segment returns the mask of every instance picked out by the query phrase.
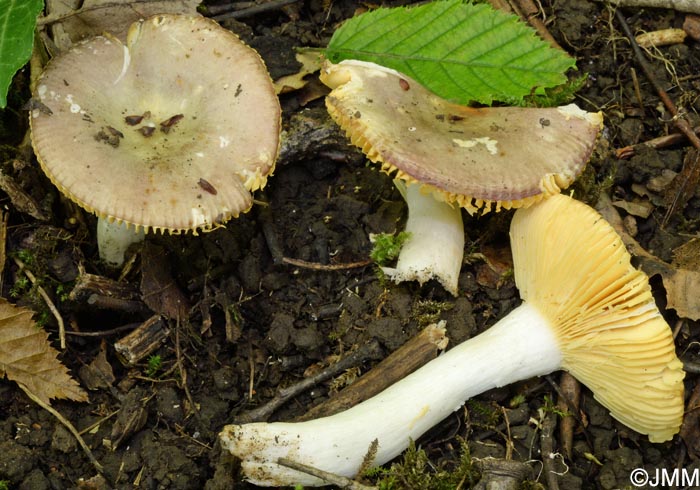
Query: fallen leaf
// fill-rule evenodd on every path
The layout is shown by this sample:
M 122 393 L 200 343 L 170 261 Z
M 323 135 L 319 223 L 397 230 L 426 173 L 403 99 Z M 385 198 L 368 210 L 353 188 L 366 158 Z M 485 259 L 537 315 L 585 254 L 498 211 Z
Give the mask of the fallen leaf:
M 700 384 L 697 384 L 694 389 L 687 404 L 684 419 L 680 431 L 680 435 L 686 446 L 689 456 L 692 460 L 696 460 L 700 459 Z
M 673 257 L 672 263 L 675 267 L 688 270 L 700 270 L 700 238 L 694 238 L 686 243 L 676 248 L 672 251 Z
M 165 253 L 162 248 L 146 242 L 142 248 L 141 269 L 142 275 L 140 287 L 144 303 L 154 312 L 171 319 L 188 319 L 190 306 L 188 299 L 179 288 L 171 274 Z
M 650 202 L 646 201 L 614 201 L 612 204 L 617 207 L 626 211 L 630 215 L 639 217 L 646 218 L 653 212 L 654 206 Z
M 52 398 L 70 399 L 76 401 L 88 401 L 87 394 L 69 374 L 67 369 L 57 358 L 58 352 L 48 343 L 48 334 L 32 320 L 33 313 L 31 310 L 13 305 L 0 297 L 0 379 L 6 375 L 8 379 L 22 384 L 39 399 L 49 405 Z
M 504 247 L 499 248 L 487 246 L 482 246 L 480 254 L 473 254 L 469 257 L 476 258 L 478 257 L 483 259 L 483 263 L 477 265 L 476 270 L 476 279 L 478 284 L 482 286 L 496 289 L 501 287 L 508 278 L 512 276 L 513 265 L 510 253 L 510 248 Z
M 78 14 L 69 16 L 60 21 L 60 25 L 73 43 L 108 32 L 122 41 L 126 41 L 126 34 L 131 24 L 141 19 L 158 14 L 181 14 L 198 15 L 197 7 L 201 0 L 156 0 L 147 2 L 128 0 L 85 0 Z M 55 6 L 66 10 L 52 12 L 59 14 L 64 14 L 72 11 L 60 2 Z
M 79 373 L 80 378 L 89 391 L 103 388 L 109 388 L 115 381 L 115 377 L 111 366 L 106 357 L 106 342 L 103 340 L 101 344 L 99 353 L 91 363 L 82 367 Z
M 321 59 L 318 52 L 310 51 L 296 52 L 296 60 L 301 63 L 301 67 L 298 72 L 293 74 L 284 76 L 274 81 L 275 90 L 277 94 L 282 94 L 303 88 L 309 82 L 305 78 L 309 75 L 320 70 L 321 64 Z

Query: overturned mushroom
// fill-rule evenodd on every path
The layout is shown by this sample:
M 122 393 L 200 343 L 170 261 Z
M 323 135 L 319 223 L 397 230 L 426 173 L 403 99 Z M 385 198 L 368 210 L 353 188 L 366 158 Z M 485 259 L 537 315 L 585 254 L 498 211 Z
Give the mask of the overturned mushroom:
M 51 113 L 34 110 L 30 117 L 34 150 L 44 171 L 63 194 L 100 218 L 100 256 L 116 264 L 123 260 L 124 247 L 108 248 L 104 236 L 115 242 L 135 237 L 135 232 L 154 230 L 176 233 L 211 229 L 249 209 L 252 204 L 251 192 L 263 187 L 273 170 L 279 144 L 280 106 L 265 66 L 258 54 L 239 40 L 234 34 L 202 16 L 160 15 L 132 24 L 125 44 L 108 35 L 92 38 L 51 61 L 37 82 L 35 96 Z
M 612 416 L 657 443 L 671 439 L 679 429 L 684 411 L 682 365 L 675 353 L 672 332 L 656 307 L 646 275 L 632 266 L 625 246 L 609 224 L 591 208 L 566 196 L 558 195 L 516 213 L 510 229 L 516 283 L 524 302 L 487 331 L 457 346 L 369 400 L 333 416 L 300 423 L 258 423 L 226 426 L 219 436 L 224 447 L 242 460 L 242 468 L 248 480 L 260 485 L 321 485 L 322 481 L 276 464 L 283 457 L 339 475 L 354 477 L 372 441 L 379 442 L 373 464 L 380 465 L 394 458 L 419 436 L 462 405 L 469 398 L 486 390 L 561 369 L 566 369 L 591 389 L 597 400 L 610 410 Z
M 422 283 L 435 276 L 451 294 L 457 295 L 457 282 L 463 254 L 463 227 L 460 206 L 470 212 L 526 207 L 569 186 L 580 173 L 589 159 L 602 123 L 601 113 L 587 113 L 573 104 L 556 108 L 520 108 L 516 107 L 472 108 L 453 104 L 432 94 L 415 81 L 397 71 L 367 62 L 346 60 L 338 64 L 325 64 L 321 80 L 333 90 L 326 99 L 327 108 L 333 118 L 347 133 L 352 143 L 361 148 L 370 160 L 381 164 L 381 169 L 407 185 L 402 193 L 408 204 L 407 230 L 413 233 L 402 249 L 395 269 L 384 269 L 395 281 L 416 280 Z

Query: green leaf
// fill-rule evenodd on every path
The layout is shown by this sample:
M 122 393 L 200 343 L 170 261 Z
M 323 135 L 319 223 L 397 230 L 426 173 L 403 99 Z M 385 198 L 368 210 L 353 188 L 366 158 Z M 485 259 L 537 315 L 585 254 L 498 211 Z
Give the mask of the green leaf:
M 22 67 L 29 59 L 32 52 L 33 38 L 37 17 L 43 7 L 43 0 L 0 0 L 0 108 L 5 108 L 7 101 L 7 94 L 12 78 L 18 69 Z
M 327 58 L 335 63 L 347 58 L 373 62 L 399 71 L 414 79 L 439 96 L 463 104 L 473 101 L 490 105 L 493 100 L 516 102 L 533 93 L 544 93 L 545 88 L 557 86 L 567 81 L 564 72 L 576 62 L 562 51 L 551 47 L 537 36 L 535 31 L 514 16 L 493 9 L 485 4 L 466 4 L 459 0 L 445 0 L 411 8 L 381 8 L 350 19 L 335 32 L 326 51 Z

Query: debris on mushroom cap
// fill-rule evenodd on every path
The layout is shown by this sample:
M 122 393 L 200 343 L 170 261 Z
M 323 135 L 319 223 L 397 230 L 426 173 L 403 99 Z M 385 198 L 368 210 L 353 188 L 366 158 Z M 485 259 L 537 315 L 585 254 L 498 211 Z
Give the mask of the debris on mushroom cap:
M 601 113 L 588 113 L 573 105 L 556 108 L 520 108 L 516 107 L 472 108 L 453 104 L 436 96 L 410 78 L 396 71 L 368 62 L 346 60 L 334 65 L 327 63 L 322 70 L 321 80 L 333 89 L 326 99 L 327 108 L 332 117 L 346 132 L 354 145 L 359 146 L 371 161 L 381 163 L 382 170 L 408 182 L 422 184 L 448 202 L 456 202 L 470 213 L 480 210 L 525 207 L 570 185 L 583 169 L 589 158 L 602 125 Z
M 149 230 L 177 232 L 200 229 L 209 230 L 249 209 L 252 204 L 251 192 L 263 187 L 274 168 L 279 146 L 280 107 L 269 75 L 260 56 L 229 31 L 203 16 L 160 15 L 132 24 L 126 44 L 106 34 L 81 43 L 50 62 L 36 84 L 35 97 L 52 112 L 33 111 L 30 116 L 34 150 L 46 174 L 65 195 L 98 216 Z
M 613 417 L 640 433 L 648 434 L 651 442 L 661 442 L 671 439 L 679 429 L 684 412 L 682 364 L 676 355 L 671 330 L 656 306 L 646 275 L 631 265 L 630 256 L 621 240 L 612 227 L 593 209 L 567 196 L 557 195 L 538 205 L 516 211 L 511 226 L 511 240 L 514 262 L 515 281 L 523 300 L 532 304 L 557 328 L 563 359 L 562 366 L 591 389 L 598 401 L 610 410 Z M 549 236 L 570 236 L 569 240 L 547 241 Z

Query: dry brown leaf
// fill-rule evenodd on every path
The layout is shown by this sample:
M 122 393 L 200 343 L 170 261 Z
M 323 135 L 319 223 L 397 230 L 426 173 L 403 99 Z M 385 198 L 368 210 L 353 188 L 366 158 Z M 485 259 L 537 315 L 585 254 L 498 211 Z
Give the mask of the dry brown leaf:
M 612 203 L 615 206 L 626 211 L 630 215 L 644 218 L 648 218 L 652 213 L 654 208 L 653 204 L 648 201 L 623 201 L 619 200 Z
M 178 319 L 183 320 L 188 318 L 190 306 L 188 299 L 179 288 L 172 275 L 163 249 L 146 241 L 142 249 L 141 260 L 141 292 L 144 303 L 154 312 L 171 319 Z
M 308 83 L 307 76 L 320 70 L 321 64 L 321 59 L 318 52 L 310 51 L 304 51 L 296 53 L 296 60 L 302 65 L 299 71 L 293 74 L 284 76 L 274 81 L 275 90 L 277 94 L 282 94 L 301 89 Z
M 686 445 L 689 457 L 695 461 L 700 459 L 700 384 L 696 384 L 691 395 L 686 407 L 685 414 L 680 431 L 680 435 Z
M 129 26 L 140 19 L 159 14 L 181 14 L 198 15 L 196 9 L 201 0 L 153 0 L 149 1 L 139 0 L 85 0 L 79 13 L 61 20 L 60 24 L 73 43 L 83 39 L 93 37 L 108 32 L 124 42 Z M 56 6 L 58 12 L 51 13 L 64 14 L 71 11 L 63 4 L 59 2 Z M 62 7 L 66 11 L 60 11 Z
M 22 384 L 38 398 L 49 405 L 51 398 L 62 398 L 77 401 L 88 401 L 87 394 L 69 374 L 67 369 L 57 358 L 58 352 L 48 343 L 48 334 L 36 325 L 32 318 L 33 312 L 25 308 L 18 307 L 0 298 L 0 378 L 4 377 Z
M 100 346 L 100 350 L 98 354 L 89 365 L 84 365 L 79 372 L 79 376 L 84 386 L 89 390 L 106 389 L 112 386 L 116 379 L 111 366 L 106 356 L 107 350 L 107 345 L 103 338 Z
M 673 257 L 672 264 L 676 267 L 689 270 L 700 270 L 700 238 L 693 238 L 686 243 L 678 247 L 673 250 Z

